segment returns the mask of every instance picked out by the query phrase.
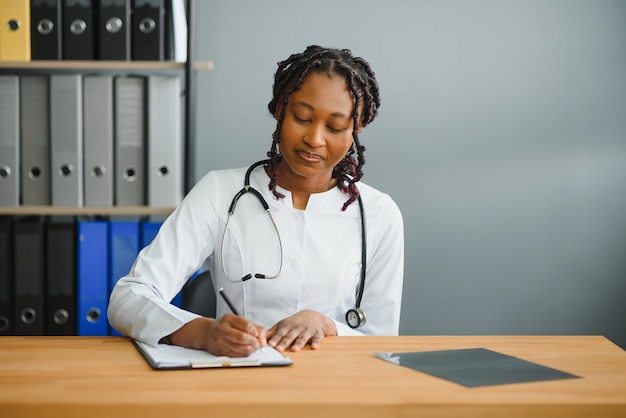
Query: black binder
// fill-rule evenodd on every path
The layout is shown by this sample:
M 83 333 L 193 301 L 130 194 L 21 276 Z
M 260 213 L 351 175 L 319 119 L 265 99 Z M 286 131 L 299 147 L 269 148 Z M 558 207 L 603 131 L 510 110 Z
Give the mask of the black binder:
M 45 251 L 46 266 L 45 283 L 45 335 L 76 335 L 77 325 L 76 292 L 76 229 L 74 221 L 70 220 L 49 220 L 46 224 Z
M 13 280 L 12 263 L 13 254 L 12 253 L 12 232 L 11 227 L 12 225 L 10 217 L 2 217 L 0 220 L 0 335 L 13 335 L 13 297 L 12 284 Z
M 164 0 L 164 17 L 163 21 L 164 33 L 164 61 L 173 61 L 175 57 L 175 31 L 173 13 L 173 9 L 174 7 L 173 2 L 177 0 Z
M 61 33 L 61 7 L 60 0 L 30 0 L 31 20 L 31 60 L 58 60 L 62 59 Z
M 126 61 L 130 59 L 130 0 L 99 0 L 96 20 L 97 24 L 96 36 L 97 42 L 97 58 L 101 60 L 111 60 Z
M 160 61 L 164 59 L 164 26 L 165 12 L 163 0 L 132 0 L 132 28 L 131 32 L 132 60 L 158 60 Z
M 91 0 L 63 0 L 62 20 L 63 24 L 62 40 L 63 60 L 94 60 L 94 54 L 93 8 Z
M 35 217 L 18 220 L 13 224 L 14 260 L 14 316 L 15 320 L 14 329 L 15 335 L 44 335 L 44 286 L 43 227 L 41 218 Z

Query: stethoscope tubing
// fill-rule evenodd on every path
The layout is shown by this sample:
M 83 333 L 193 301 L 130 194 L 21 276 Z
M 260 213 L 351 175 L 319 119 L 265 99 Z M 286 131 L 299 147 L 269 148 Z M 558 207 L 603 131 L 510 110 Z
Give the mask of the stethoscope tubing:
M 253 277 L 250 273 L 237 280 L 231 278 L 226 271 L 226 267 L 224 255 L 224 246 L 226 237 L 231 219 L 234 214 L 236 206 L 240 198 L 247 193 L 251 193 L 255 195 L 269 217 L 278 239 L 280 250 L 281 258 L 278 272 L 272 275 L 268 275 L 255 272 L 254 277 L 259 279 L 275 279 L 281 275 L 283 267 L 284 253 L 281 235 L 275 222 L 268 204 L 259 191 L 250 186 L 250 177 L 253 169 L 261 165 L 267 164 L 270 160 L 261 160 L 251 165 L 248 169 L 245 175 L 244 184 L 243 188 L 235 195 L 229 207 L 228 214 L 221 243 L 221 253 L 222 269 L 226 280 L 232 283 L 237 283 L 247 281 Z
M 244 185 L 242 189 L 237 192 L 230 204 L 221 243 L 221 259 L 223 272 L 226 280 L 232 283 L 238 283 L 246 281 L 252 278 L 253 274 L 247 274 L 239 280 L 232 279 L 227 273 L 224 255 L 224 246 L 231 219 L 234 214 L 236 206 L 240 198 L 247 193 L 251 193 L 256 196 L 258 200 L 262 205 L 270 220 L 278 238 L 281 257 L 279 269 L 277 273 L 270 275 L 255 273 L 254 277 L 260 279 L 276 279 L 282 273 L 284 257 L 284 253 L 281 235 L 275 222 L 268 204 L 259 191 L 250 186 L 250 177 L 253 170 L 257 167 L 269 163 L 269 160 L 261 160 L 251 165 L 246 172 L 244 180 Z M 364 206 L 360 193 L 357 198 L 358 202 L 361 220 L 361 270 L 360 281 L 354 311 L 358 311 L 363 317 L 363 324 L 365 320 L 365 315 L 360 309 L 365 286 L 367 253 L 366 220 Z

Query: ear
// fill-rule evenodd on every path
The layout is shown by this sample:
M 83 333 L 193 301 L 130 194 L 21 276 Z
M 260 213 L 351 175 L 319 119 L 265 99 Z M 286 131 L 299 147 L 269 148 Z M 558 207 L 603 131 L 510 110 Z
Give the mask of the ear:
M 277 103 L 275 111 L 273 116 L 276 121 L 278 121 L 281 112 L 282 106 L 282 102 L 278 102 L 280 103 Z

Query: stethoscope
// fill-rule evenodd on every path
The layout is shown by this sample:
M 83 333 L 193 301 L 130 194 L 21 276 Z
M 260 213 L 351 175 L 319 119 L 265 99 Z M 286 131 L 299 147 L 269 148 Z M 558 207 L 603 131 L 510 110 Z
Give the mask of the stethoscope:
M 250 185 L 250 177 L 252 172 L 255 168 L 269 163 L 269 160 L 261 160 L 251 165 L 248 169 L 245 175 L 243 188 L 234 196 L 228 210 L 228 214 L 221 243 L 221 257 L 222 269 L 226 280 L 232 283 L 239 283 L 244 282 L 254 277 L 258 279 L 275 279 L 280 276 L 283 266 L 284 253 L 281 236 L 276 224 L 273 218 L 268 204 L 260 192 Z M 271 275 L 259 273 L 251 274 L 247 274 L 240 279 L 233 279 L 227 274 L 224 257 L 224 245 L 230 222 L 234 214 L 237 203 L 242 196 L 249 192 L 256 196 L 266 212 L 277 235 L 280 249 L 280 264 L 277 272 Z M 362 238 L 361 243 L 362 247 L 361 254 L 361 260 L 362 264 L 359 288 L 357 295 L 355 307 L 348 310 L 345 315 L 346 321 L 351 328 L 356 328 L 364 325 L 366 321 L 366 317 L 364 312 L 360 307 L 364 290 L 366 271 L 366 249 L 367 245 L 366 236 L 366 225 L 363 202 L 359 194 L 358 199 L 361 220 Z

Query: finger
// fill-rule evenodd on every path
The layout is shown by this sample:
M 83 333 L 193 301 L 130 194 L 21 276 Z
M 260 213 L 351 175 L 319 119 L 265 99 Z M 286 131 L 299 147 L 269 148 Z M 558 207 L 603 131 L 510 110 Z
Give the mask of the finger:
M 324 337 L 323 333 L 315 333 L 317 334 L 310 338 L 310 344 L 312 349 L 316 349 L 320 348 L 322 342 L 324 338 Z
M 284 334 L 284 331 L 279 331 L 279 325 L 281 324 L 277 324 L 267 330 L 266 334 L 267 344 L 275 348 L 282 338 Z
M 291 351 L 299 351 L 306 345 L 310 338 L 307 334 L 300 334 L 299 336 L 295 338 L 291 345 Z
M 290 345 L 293 339 L 288 337 L 288 333 L 280 329 L 276 329 L 268 340 L 268 345 L 273 347 L 280 351 L 284 351 L 284 349 Z
M 209 351 L 215 354 L 236 357 L 248 356 L 259 349 L 260 345 L 259 341 L 249 335 L 237 330 L 230 329 L 229 331 L 218 333 L 209 343 Z M 242 335 L 244 338 L 240 338 Z
M 265 337 L 269 345 L 269 340 L 275 335 L 277 328 L 277 327 L 275 324 L 274 326 L 266 330 Z
M 254 345 L 248 344 L 242 344 L 236 341 L 238 339 L 232 335 L 234 330 L 229 329 L 226 331 L 221 331 L 214 333 L 212 338 L 209 339 L 208 344 L 208 351 L 214 354 L 235 357 L 248 356 L 257 349 L 258 341 L 254 340 L 255 344 Z M 240 333 L 242 332 L 236 330 L 235 334 Z
M 257 326 L 257 333 L 258 331 L 257 339 L 261 347 L 265 347 L 267 344 L 267 335 L 266 337 L 267 332 L 265 328 L 261 326 Z
M 256 325 L 245 318 L 230 314 L 226 314 L 217 326 L 218 336 L 220 339 L 225 340 L 228 344 L 239 345 L 247 345 L 252 346 L 254 350 L 259 347 L 260 343 L 257 337 L 259 332 Z
M 229 315 L 229 322 L 233 328 L 235 328 L 254 337 L 256 339 L 258 336 L 259 331 L 258 329 L 259 327 L 255 323 L 244 317 L 239 316 L 230 314 L 226 314 Z
M 300 339 L 304 339 L 304 342 L 298 342 L 299 346 L 304 346 L 308 340 L 309 336 L 306 333 L 306 329 L 303 330 L 299 327 L 291 330 L 281 337 L 279 341 L 276 343 L 276 347 L 279 351 L 283 351 L 288 348 L 292 346 L 296 340 Z M 274 340 L 280 334 L 280 329 L 272 339 Z
M 256 351 L 256 349 L 250 345 L 244 344 L 232 344 L 232 343 L 223 347 L 223 355 L 231 357 L 245 357 L 250 355 Z

